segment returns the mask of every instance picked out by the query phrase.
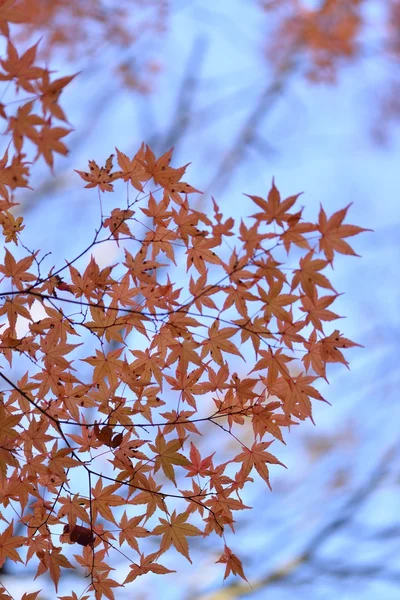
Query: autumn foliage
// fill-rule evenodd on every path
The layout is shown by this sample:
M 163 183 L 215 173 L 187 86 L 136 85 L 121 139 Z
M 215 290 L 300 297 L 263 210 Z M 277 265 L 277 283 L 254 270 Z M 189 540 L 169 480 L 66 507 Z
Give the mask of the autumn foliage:
M 13 41 L 7 22 L 18 23 L 20 12 L 13 12 L 13 1 L 2 2 L 1 32 L 8 42 L 1 62 L 0 79 L 15 87 L 21 103 L 0 106 L 9 142 L 0 163 L 0 220 L 5 247 L 1 265 L 0 313 L 1 317 L 0 502 L 3 508 L 12 507 L 14 518 L 1 514 L 0 565 L 7 561 L 36 564 L 37 576 L 49 572 L 56 589 L 64 569 L 84 568 L 89 580 L 87 592 L 113 600 L 115 590 L 148 573 L 168 574 L 168 551 L 177 551 L 190 561 L 190 541 L 193 536 L 215 536 L 226 577 L 231 573 L 245 578 L 239 554 L 231 550 L 236 511 L 247 510 L 240 492 L 258 476 L 270 487 L 270 469 L 283 467 L 274 439 L 284 443 L 285 430 L 312 416 L 312 402 L 324 400 L 318 389 L 318 380 L 326 380 L 329 362 L 347 365 L 346 350 L 354 346 L 334 322 L 340 317 L 332 310 L 338 293 L 328 279 L 337 253 L 355 255 L 348 238 L 366 230 L 346 222 L 348 206 L 328 216 L 322 206 L 315 221 L 306 221 L 298 193 L 283 199 L 274 181 L 262 196 L 250 196 L 255 212 L 238 222 L 222 212 L 216 200 L 202 199 L 199 210 L 191 207 L 190 198 L 201 193 L 184 180 L 187 166 L 171 167 L 172 150 L 159 157 L 144 143 L 133 157 L 113 148 L 103 164 L 77 165 L 77 175 L 87 189 L 87 202 L 99 202 L 100 226 L 93 224 L 87 246 L 66 262 L 52 266 L 44 248 L 29 250 L 22 239 L 26 224 L 16 208 L 17 190 L 29 186 L 32 167 L 41 157 L 53 170 L 55 154 L 67 155 L 66 137 L 71 129 L 59 102 L 64 88 L 73 82 L 75 75 L 58 78 L 37 60 L 37 43 L 22 52 Z M 218 439 L 231 435 L 230 456 L 216 444 L 208 452 L 200 451 L 199 439 L 211 424 Z M 120 260 L 101 269 L 91 251 L 107 242 L 118 246 Z M 127 574 L 124 580 L 115 579 L 110 562 L 113 556 L 126 561 Z M 252 431 L 252 443 L 241 442 L 241 431 Z M 17 379 L 13 375 L 16 365 L 24 365 L 24 374 Z M 127 189 L 125 205 L 114 191 Z M 143 550 L 149 537 L 156 551 Z M 74 592 L 62 600 L 77 599 Z

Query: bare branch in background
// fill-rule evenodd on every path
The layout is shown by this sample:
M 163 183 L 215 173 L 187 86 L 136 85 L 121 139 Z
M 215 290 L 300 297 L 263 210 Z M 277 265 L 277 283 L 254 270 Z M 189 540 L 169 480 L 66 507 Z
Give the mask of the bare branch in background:
M 262 121 L 270 110 L 274 107 L 277 101 L 281 96 L 287 85 L 291 74 L 295 71 L 296 63 L 294 59 L 288 61 L 286 67 L 282 69 L 276 80 L 268 84 L 261 93 L 257 101 L 237 135 L 235 140 L 218 167 L 209 184 L 208 189 L 219 190 L 225 185 L 227 181 L 233 174 L 235 170 L 243 159 L 249 145 L 260 139 L 260 126 Z
M 335 517 L 317 531 L 304 546 L 302 551 L 298 553 L 295 557 L 270 573 L 259 579 L 249 580 L 249 586 L 245 583 L 233 583 L 213 592 L 199 595 L 189 595 L 187 600 L 234 600 L 243 596 L 248 596 L 260 590 L 272 585 L 280 584 L 286 581 L 289 583 L 293 580 L 298 581 L 299 571 L 304 565 L 315 566 L 314 557 L 323 544 L 344 527 L 352 520 L 361 506 L 381 484 L 389 472 L 393 461 L 398 455 L 398 448 L 397 444 L 389 448 L 384 454 L 364 484 L 353 493 Z M 372 574 L 371 567 L 348 566 L 336 567 L 330 572 L 336 571 L 336 575 L 340 572 L 356 573 Z M 398 577 L 400 573 L 393 573 L 385 567 L 375 566 L 375 572 L 380 574 L 384 572 L 391 573 L 391 577 Z
M 195 99 L 196 90 L 201 81 L 201 75 L 202 65 L 206 56 L 208 41 L 205 37 L 199 36 L 194 42 L 189 58 L 187 62 L 185 71 L 178 94 L 176 103 L 175 112 L 170 122 L 168 131 L 164 134 L 160 134 L 155 141 L 160 152 L 162 153 L 168 150 L 172 147 L 176 147 L 182 140 L 191 122 L 192 116 L 192 110 Z

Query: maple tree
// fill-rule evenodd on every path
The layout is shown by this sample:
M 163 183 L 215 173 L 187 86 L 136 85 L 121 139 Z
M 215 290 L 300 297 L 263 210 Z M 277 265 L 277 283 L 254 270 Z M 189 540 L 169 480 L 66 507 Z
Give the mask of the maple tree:
M 247 509 L 240 492 L 258 476 L 270 487 L 270 465 L 284 466 L 271 447 L 274 439 L 284 443 L 284 431 L 312 416 L 312 401 L 325 401 L 315 385 L 319 378 L 327 381 L 327 363 L 348 364 L 344 351 L 357 345 L 329 323 L 340 317 L 329 308 L 338 296 L 328 277 L 336 254 L 356 255 L 347 239 L 367 229 L 345 223 L 349 206 L 327 216 L 322 206 L 315 222 L 305 221 L 298 193 L 283 200 L 274 180 L 265 197 L 250 195 L 256 212 L 238 223 L 223 215 L 215 198 L 212 211 L 195 209 L 189 199 L 200 191 L 183 180 L 187 166 L 171 167 L 173 150 L 158 156 L 144 143 L 131 158 L 116 147 L 102 166 L 90 159 L 87 170 L 75 169 L 86 188 L 94 188 L 99 200 L 100 223 L 86 247 L 63 265 L 51 265 L 44 249 L 29 250 L 23 241 L 24 219 L 16 211 L 16 189 L 29 188 L 32 166 L 41 159 L 54 171 L 54 154 L 68 154 L 66 138 L 71 130 L 59 102 L 64 89 L 78 74 L 57 78 L 37 60 L 38 42 L 21 52 L 6 23 L 18 23 L 22 16 L 14 2 L 3 0 L 1 32 L 8 42 L 0 76 L 20 94 L 32 94 L 27 102 L 23 95 L 15 112 L 6 103 L 0 107 L 10 141 L 0 163 L 0 219 L 5 247 L 1 265 L 1 314 L 0 501 L 3 508 L 13 507 L 13 520 L 1 513 L 0 566 L 6 560 L 38 563 L 36 577 L 49 572 L 57 591 L 63 569 L 84 568 L 90 580 L 86 590 L 97 598 L 114 598 L 114 590 L 147 573 L 164 574 L 172 572 L 164 562 L 172 547 L 190 561 L 190 537 L 215 535 L 221 548 L 218 563 L 225 563 L 225 577 L 232 573 L 246 579 L 240 558 L 228 545 L 228 532 L 234 532 L 235 512 Z M 204 424 L 211 424 L 235 442 L 228 459 L 216 449 L 203 457 L 197 445 Z M 115 243 L 122 259 L 101 269 L 92 253 L 98 245 Z M 126 203 L 104 213 L 102 196 L 125 184 L 127 191 Z M 123 580 L 116 579 L 108 560 L 111 552 L 126 560 L 128 573 Z M 250 422 L 253 433 L 252 444 L 241 442 L 241 430 Z M 15 380 L 11 369 L 16 362 L 26 365 L 25 375 Z M 146 554 L 141 543 L 150 537 L 157 551 Z M 243 379 L 236 374 L 242 361 L 248 374 Z M 63 600 L 77 599 L 74 591 Z

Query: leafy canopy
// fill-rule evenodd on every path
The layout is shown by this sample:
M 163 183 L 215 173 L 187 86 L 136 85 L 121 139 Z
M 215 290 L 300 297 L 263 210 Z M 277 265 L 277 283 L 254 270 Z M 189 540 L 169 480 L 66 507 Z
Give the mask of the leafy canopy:
M 15 212 L 16 190 L 29 186 L 32 165 L 42 157 L 52 170 L 55 154 L 67 155 L 66 137 L 70 130 L 59 102 L 64 87 L 73 83 L 74 75 L 57 79 L 36 61 L 37 44 L 20 53 L 3 22 L 2 32 L 7 39 L 7 56 L 1 60 L 1 78 L 23 96 L 18 107 L 1 105 L 10 141 L 0 163 L 0 222 L 6 250 L 1 261 L 0 313 L 1 317 L 0 495 L 2 527 L 0 535 L 0 566 L 7 560 L 37 564 L 37 576 L 49 573 L 57 590 L 64 569 L 85 567 L 95 599 L 114 598 L 114 590 L 149 572 L 159 574 L 172 572 L 163 562 L 174 549 L 190 561 L 190 539 L 194 536 L 217 536 L 226 578 L 231 572 L 246 579 L 241 562 L 228 545 L 228 533 L 234 531 L 235 512 L 248 509 L 239 492 L 257 476 L 270 486 L 270 465 L 284 466 L 275 455 L 274 440 L 284 443 L 284 430 L 312 416 L 312 401 L 324 401 L 316 386 L 318 379 L 327 379 L 327 363 L 348 364 L 343 351 L 356 345 L 330 323 L 340 317 L 330 309 L 338 294 L 328 278 L 336 253 L 355 255 L 347 239 L 366 229 L 344 223 L 349 206 L 328 217 L 322 207 L 315 222 L 304 221 L 298 193 L 283 200 L 274 182 L 265 197 L 251 196 L 256 213 L 236 224 L 231 216 L 225 217 L 214 199 L 212 212 L 192 208 L 189 198 L 200 192 L 183 180 L 187 166 L 172 167 L 172 149 L 158 158 L 144 143 L 131 158 L 118 149 L 100 166 L 90 159 L 87 170 L 76 170 L 87 188 L 95 188 L 95 194 L 113 194 L 116 186 L 127 185 L 127 201 L 122 207 L 117 199 L 110 213 L 105 215 L 100 201 L 101 224 L 88 245 L 64 265 L 50 265 L 44 249 L 29 251 L 23 242 L 24 219 Z M 94 256 L 98 245 L 115 243 L 118 261 L 102 268 Z M 235 441 L 228 451 L 218 442 L 210 452 L 203 449 L 202 437 L 210 436 L 213 428 L 218 441 L 225 435 Z M 126 578 L 117 581 L 110 563 L 112 555 L 126 560 Z M 17 22 L 12 2 L 6 2 L 9 22 Z M 26 145 L 37 148 L 32 160 L 27 161 Z M 149 553 L 145 538 L 151 538 L 154 551 Z M 62 600 L 77 600 L 75 591 Z M 24 373 L 17 379 L 14 371 L 23 367 Z

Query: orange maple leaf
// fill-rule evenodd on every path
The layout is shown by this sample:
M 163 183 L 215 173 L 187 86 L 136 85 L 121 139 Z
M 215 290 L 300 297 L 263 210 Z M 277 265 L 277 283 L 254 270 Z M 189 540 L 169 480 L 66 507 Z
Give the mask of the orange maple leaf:
M 233 553 L 229 547 L 225 545 L 224 552 L 221 556 L 215 563 L 222 563 L 226 565 L 224 577 L 224 581 L 228 577 L 230 573 L 234 574 L 239 576 L 246 581 L 248 581 L 244 574 L 243 567 L 241 560 Z
M 289 377 L 289 370 L 285 363 L 291 362 L 295 358 L 282 354 L 282 348 L 278 348 L 274 353 L 271 347 L 266 351 L 261 349 L 259 353 L 262 357 L 256 364 L 251 372 L 264 368 L 268 369 L 267 377 L 266 379 L 268 386 L 272 386 L 280 373 L 284 377 Z
M 65 121 L 67 120 L 63 111 L 59 105 L 58 100 L 65 86 L 66 86 L 75 78 L 77 74 L 60 78 L 51 82 L 50 83 L 49 72 L 44 70 L 42 77 L 42 80 L 37 83 L 37 87 L 40 94 L 40 101 L 41 99 L 44 114 L 46 115 L 47 111 L 49 112 L 57 118 Z
M 244 479 L 248 476 L 252 469 L 254 467 L 260 476 L 267 484 L 271 490 L 269 479 L 269 471 L 266 463 L 273 464 L 278 464 L 286 468 L 284 464 L 279 461 L 275 456 L 264 450 L 271 445 L 273 441 L 269 442 L 254 442 L 250 450 L 247 446 L 242 446 L 243 452 L 237 455 L 233 460 L 235 462 L 243 462 L 240 472 L 240 477 Z
M 94 488 L 92 488 L 92 500 L 91 504 L 92 506 L 93 522 L 95 522 L 98 514 L 99 514 L 105 519 L 117 525 L 114 515 L 111 510 L 112 507 L 125 505 L 126 500 L 113 492 L 120 488 L 120 484 L 114 484 L 104 487 L 103 486 L 102 478 L 99 478 Z
M 183 176 L 189 163 L 179 168 L 173 168 L 169 166 L 172 158 L 173 148 L 164 154 L 158 159 L 156 159 L 154 154 L 148 146 L 146 146 L 144 162 L 147 173 L 154 179 L 155 183 L 160 185 L 173 195 L 176 200 L 179 200 L 178 194 L 183 193 L 187 194 L 196 192 L 200 192 L 185 182 L 180 182 L 181 177 Z
M 232 354 L 243 357 L 237 347 L 238 346 L 228 339 L 232 337 L 237 333 L 236 327 L 228 327 L 219 329 L 219 322 L 215 320 L 208 330 L 208 338 L 202 342 L 201 358 L 203 359 L 210 353 L 215 362 L 221 366 L 223 365 L 224 361 L 222 352 Z
M 216 246 L 216 242 L 212 239 L 208 239 L 201 237 L 192 238 L 192 246 L 188 248 L 186 252 L 187 256 L 187 272 L 193 265 L 201 275 L 202 274 L 206 273 L 206 268 L 205 264 L 206 262 L 218 265 L 221 265 L 222 261 L 212 249 Z
M 121 171 L 117 174 L 125 181 L 130 181 L 131 185 L 139 191 L 143 191 L 142 181 L 147 181 L 150 177 L 143 164 L 144 156 L 144 146 L 142 143 L 142 146 L 133 158 L 129 159 L 127 155 L 120 151 L 116 148 L 117 158 Z
M 270 286 L 267 293 L 261 286 L 257 284 L 257 288 L 259 293 L 260 299 L 263 303 L 264 317 L 268 322 L 272 315 L 273 316 L 290 323 L 292 320 L 288 311 L 282 307 L 292 304 L 298 300 L 298 296 L 291 294 L 280 294 L 284 283 L 281 281 L 276 281 Z
M 177 551 L 187 558 L 188 562 L 192 562 L 189 555 L 189 549 L 187 539 L 188 536 L 193 536 L 202 535 L 202 532 L 194 525 L 186 523 L 190 513 L 186 512 L 177 515 L 175 510 L 174 510 L 169 520 L 161 518 L 159 519 L 161 524 L 155 527 L 152 532 L 152 535 L 163 535 L 160 547 L 160 552 L 164 552 L 170 548 L 171 544 L 173 544 Z
M 263 211 L 262 213 L 257 213 L 251 216 L 260 221 L 266 221 L 268 225 L 274 221 L 279 225 L 283 227 L 283 222 L 287 221 L 290 215 L 288 212 L 292 206 L 293 206 L 300 194 L 288 197 L 282 203 L 280 194 L 275 185 L 274 179 L 273 178 L 271 190 L 268 195 L 268 199 L 266 200 L 258 196 L 254 196 L 246 194 L 245 195 L 252 199 Z
M 325 268 L 329 262 L 322 259 L 313 259 L 314 251 L 310 251 L 308 254 L 300 259 L 300 268 L 295 270 L 291 285 L 291 289 L 294 290 L 300 283 L 305 294 L 312 299 L 315 294 L 316 286 L 326 288 L 335 291 L 332 285 L 326 276 L 319 272 Z
M 83 179 L 89 183 L 83 187 L 88 188 L 92 188 L 99 186 L 100 190 L 109 192 L 113 191 L 113 187 L 112 182 L 119 177 L 119 173 L 112 173 L 114 155 L 112 153 L 107 159 L 104 167 L 99 167 L 94 160 L 89 160 L 89 172 L 84 172 L 79 170 L 75 170 L 81 177 Z
M 193 477 L 198 476 L 203 477 L 207 476 L 212 463 L 213 456 L 216 454 L 214 453 L 202 459 L 199 451 L 195 445 L 191 441 L 190 446 L 190 462 L 188 465 L 184 465 L 184 468 L 188 470 L 186 477 Z
M 5 254 L 4 265 L 0 265 L 0 273 L 3 273 L 6 277 L 11 278 L 12 283 L 16 286 L 18 290 L 23 290 L 23 283 L 36 280 L 36 276 L 28 271 L 32 264 L 35 258 L 37 253 L 31 256 L 27 256 L 18 261 L 16 261 L 12 254 L 11 254 L 6 247 Z
M 155 461 L 154 472 L 157 472 L 161 468 L 168 479 L 169 479 L 176 485 L 174 465 L 184 466 L 188 464 L 188 459 L 182 454 L 177 451 L 182 448 L 183 440 L 179 439 L 173 439 L 168 442 L 167 443 L 164 436 L 159 430 L 154 444 L 149 444 L 149 448 L 156 454 Z
M 70 561 L 61 553 L 62 547 L 53 547 L 52 549 L 47 551 L 41 550 L 37 552 L 37 556 L 40 560 L 38 568 L 34 579 L 46 572 L 48 570 L 54 583 L 56 591 L 58 591 L 58 585 L 61 573 L 61 567 L 66 568 L 74 568 Z
M 156 574 L 164 574 L 177 572 L 168 568 L 154 561 L 158 560 L 159 552 L 155 552 L 147 556 L 141 553 L 140 561 L 139 565 L 135 563 L 131 564 L 130 567 L 131 570 L 125 580 L 124 584 L 134 581 L 137 577 L 145 574 L 150 572 Z
M 18 553 L 16 549 L 26 545 L 27 538 L 20 536 L 14 536 L 13 533 L 14 527 L 13 520 L 0 536 L 0 567 L 3 565 L 7 558 L 8 558 L 15 562 L 23 562 Z
M 43 73 L 43 69 L 32 65 L 33 61 L 35 60 L 38 42 L 27 50 L 23 55 L 19 56 L 18 51 L 10 40 L 8 40 L 7 47 L 7 59 L 1 59 L 0 62 L 6 74 L 0 73 L 0 81 L 4 81 L 16 79 L 17 92 L 19 87 L 21 87 L 28 92 L 34 93 L 35 91 L 32 81 L 41 77 Z
M 150 532 L 144 527 L 139 526 L 140 520 L 141 522 L 145 515 L 141 515 L 133 517 L 129 519 L 128 518 L 125 510 L 120 521 L 119 526 L 121 530 L 119 536 L 119 544 L 122 545 L 126 541 L 130 547 L 134 549 L 139 553 L 139 547 L 137 542 L 137 538 L 145 537 L 149 535 Z
M 69 134 L 72 130 L 59 127 L 51 127 L 49 121 L 38 133 L 37 137 L 35 140 L 37 147 L 37 152 L 36 159 L 42 154 L 47 164 L 53 169 L 54 160 L 53 155 L 54 152 L 61 154 L 65 156 L 68 154 L 68 150 L 64 143 L 59 140 Z
M 348 363 L 340 349 L 344 349 L 357 346 L 362 348 L 362 346 L 344 337 L 340 334 L 339 330 L 335 330 L 333 333 L 319 341 L 320 347 L 321 359 L 325 362 L 340 362 L 344 364 L 348 367 Z
M 111 210 L 111 216 L 107 218 L 103 221 L 103 226 L 104 228 L 108 227 L 109 228 L 114 239 L 118 241 L 120 235 L 125 235 L 131 238 L 132 234 L 126 222 L 129 219 L 135 214 L 134 211 L 125 209 L 126 210 L 116 209 Z
M 319 249 L 324 252 L 328 261 L 332 262 L 335 251 L 344 254 L 358 256 L 347 242 L 345 242 L 342 238 L 353 236 L 359 233 L 373 230 L 347 224 L 342 224 L 351 205 L 350 203 L 348 206 L 336 212 L 328 219 L 324 210 L 321 204 L 319 215 L 319 219 L 317 228 L 321 235 L 319 242 Z
M 318 297 L 316 291 L 312 298 L 305 296 L 301 296 L 302 307 L 299 307 L 301 311 L 306 313 L 305 323 L 307 324 L 312 323 L 313 327 L 314 327 L 323 333 L 322 321 L 330 321 L 341 318 L 341 317 L 332 311 L 328 310 L 328 308 L 338 296 L 334 295 Z

